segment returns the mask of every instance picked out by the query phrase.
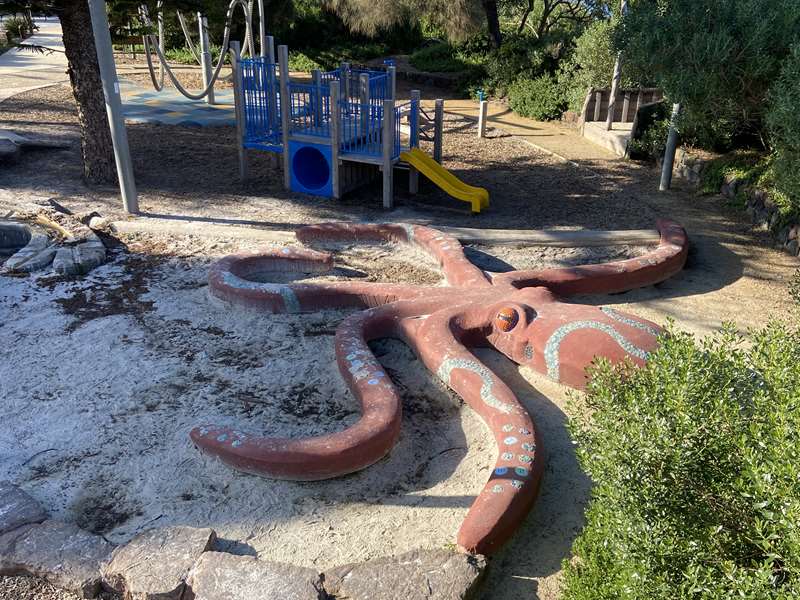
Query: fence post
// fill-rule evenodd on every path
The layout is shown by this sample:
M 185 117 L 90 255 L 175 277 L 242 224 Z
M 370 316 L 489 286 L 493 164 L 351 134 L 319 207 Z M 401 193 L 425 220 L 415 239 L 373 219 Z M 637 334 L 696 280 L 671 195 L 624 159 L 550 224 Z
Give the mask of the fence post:
M 420 103 L 421 96 L 419 90 L 411 90 L 411 99 L 409 121 L 410 130 L 409 135 L 409 144 L 410 150 L 419 146 Z M 419 173 L 413 166 L 409 165 L 409 193 L 414 194 L 418 193 L 419 181 Z
M 393 161 L 392 156 L 394 144 L 394 138 L 395 112 L 394 101 L 388 99 L 383 101 L 383 122 L 382 151 L 383 191 L 383 208 L 388 209 L 393 209 Z
M 599 121 L 600 119 L 602 99 L 602 91 L 597 91 L 595 94 L 595 103 L 593 121 Z
M 623 123 L 627 123 L 629 118 L 630 106 L 630 99 L 631 95 L 630 91 L 626 91 L 624 94 L 622 120 Z
M 244 102 L 243 83 L 240 60 L 240 47 L 239 42 L 234 41 L 230 43 L 230 55 L 234 88 L 234 98 L 237 138 L 237 145 L 239 160 L 239 167 L 240 181 L 245 182 L 248 176 L 247 151 L 244 145 L 246 128 Z
M 288 191 L 291 187 L 289 148 L 290 122 L 291 102 L 289 88 L 288 49 L 287 45 L 279 45 L 278 50 L 279 71 L 280 85 L 280 106 L 282 135 L 283 157 L 284 185 Z
M 212 61 L 210 52 L 208 32 L 207 18 L 198 12 L 197 16 L 199 31 L 199 35 L 203 84 L 204 88 L 207 88 L 212 79 Z M 214 91 L 212 86 L 205 99 L 206 103 L 210 105 L 215 105 Z
M 361 74 L 359 78 L 359 103 L 361 104 L 360 111 L 360 119 L 361 135 L 364 136 L 368 143 L 372 141 L 372 135 L 369 127 L 370 123 L 370 102 L 369 79 L 368 74 Z
M 443 99 L 435 99 L 434 126 L 434 147 L 433 154 L 434 160 L 438 163 L 442 163 L 443 128 L 444 107 L 444 103 Z
M 484 100 L 481 100 L 479 106 L 478 134 L 478 138 L 484 138 L 486 134 L 486 128 L 488 113 L 488 101 Z
M 350 62 L 342 62 L 340 65 L 340 79 L 343 83 L 341 91 L 343 98 L 349 100 L 350 96 L 350 89 L 351 85 L 350 80 Z
M 396 98 L 396 66 L 388 66 L 389 86 L 390 86 L 389 93 L 389 98 L 394 101 Z
M 267 48 L 267 52 L 266 56 L 267 58 L 267 62 L 271 64 L 275 64 L 275 53 L 274 36 L 267 36 L 266 38 Z
M 671 185 L 672 174 L 677 144 L 677 131 L 676 126 L 681 107 L 680 103 L 675 103 L 673 106 L 668 137 L 667 141 L 662 169 L 659 191 L 665 191 L 669 189 Z
M 340 103 L 339 97 L 340 91 L 340 82 L 333 79 L 330 83 L 330 112 L 331 160 L 332 194 L 334 198 L 340 198 L 341 194 L 340 167 L 339 155 L 340 149 L 340 115 L 339 111 Z
M 312 70 L 313 102 L 315 127 L 321 127 L 323 122 L 322 97 L 322 82 L 321 71 L 317 69 Z

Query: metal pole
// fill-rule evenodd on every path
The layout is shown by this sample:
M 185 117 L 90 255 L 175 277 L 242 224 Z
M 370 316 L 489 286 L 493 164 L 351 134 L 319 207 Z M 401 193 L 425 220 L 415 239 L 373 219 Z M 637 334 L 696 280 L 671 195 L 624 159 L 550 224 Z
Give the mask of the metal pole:
M 163 11 L 161 9 L 161 4 L 159 1 L 157 17 L 158 35 L 158 41 L 159 49 L 163 55 L 165 52 L 164 25 Z M 163 83 L 165 74 L 164 71 L 164 66 L 161 60 L 159 60 L 159 80 L 163 86 Z
M 388 209 L 393 209 L 393 171 L 392 152 L 394 145 L 394 126 L 395 116 L 394 101 L 388 99 L 383 101 L 383 143 L 382 152 L 383 158 L 382 162 L 383 188 L 383 208 Z
M 478 128 L 478 138 L 484 138 L 486 134 L 486 126 L 488 114 L 488 101 L 482 100 L 480 103 L 479 115 Z
M 613 119 L 616 106 L 616 97 L 621 78 L 621 53 L 618 53 L 616 57 L 615 62 L 610 95 L 607 118 L 606 121 L 606 129 L 611 131 L 613 123 Z M 623 17 L 627 11 L 628 0 L 621 0 L 620 9 L 620 17 Z
M 113 51 L 106 12 L 106 3 L 102 0 L 88 0 L 91 17 L 93 34 L 105 100 L 108 120 L 113 145 L 121 195 L 126 213 L 139 214 L 138 200 L 129 147 L 122 110 L 118 81 L 113 56 Z
M 209 42 L 207 18 L 198 12 L 197 15 L 201 56 L 201 62 L 203 81 L 203 87 L 207 88 L 212 78 L 212 61 Z M 214 92 L 213 87 L 208 90 L 208 93 L 205 99 L 206 103 L 213 106 L 215 102 Z
M 321 127 L 323 120 L 323 113 L 322 82 L 321 72 L 318 68 L 311 71 L 312 77 L 313 92 L 311 96 L 312 98 L 312 104 L 314 111 L 314 127 Z
M 361 74 L 359 78 L 360 86 L 359 90 L 360 104 L 360 125 L 361 129 L 360 134 L 369 144 L 372 140 L 371 132 L 369 128 L 370 122 L 370 101 L 369 78 L 369 74 Z
M 240 62 L 240 45 L 238 41 L 232 41 L 230 44 L 230 54 L 232 71 L 234 86 L 234 97 L 237 137 L 237 146 L 239 161 L 240 181 L 245 182 L 248 176 L 247 151 L 244 145 L 245 139 L 245 128 L 246 130 L 242 76 Z
M 670 123 L 670 127 L 667 141 L 662 169 L 659 191 L 666 191 L 670 188 L 677 143 L 677 135 L 676 124 L 681 108 L 680 103 L 674 103 Z
M 289 146 L 291 102 L 289 88 L 288 48 L 285 44 L 278 47 L 279 72 L 280 82 L 280 105 L 282 136 L 283 153 L 284 185 L 287 190 L 291 189 Z
M 264 0 L 258 0 L 259 20 L 259 48 L 261 57 L 267 57 L 269 54 L 267 48 L 266 37 L 266 19 L 264 11 Z

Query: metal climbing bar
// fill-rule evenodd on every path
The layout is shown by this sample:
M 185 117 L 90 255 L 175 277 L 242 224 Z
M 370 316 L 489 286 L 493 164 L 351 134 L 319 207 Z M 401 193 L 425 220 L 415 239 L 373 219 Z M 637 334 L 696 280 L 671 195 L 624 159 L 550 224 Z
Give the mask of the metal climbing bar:
M 239 64 L 242 75 L 242 83 L 243 109 L 245 125 L 244 130 L 244 146 L 248 148 L 260 149 L 277 152 L 282 152 L 282 146 L 280 103 L 275 100 L 279 94 L 279 83 L 277 67 L 274 63 L 269 63 L 266 58 L 241 59 Z
M 321 85 L 290 83 L 288 87 L 291 111 L 290 116 L 290 134 L 295 135 L 304 135 L 323 138 L 330 138 L 331 107 L 330 98 L 330 87 L 326 85 Z

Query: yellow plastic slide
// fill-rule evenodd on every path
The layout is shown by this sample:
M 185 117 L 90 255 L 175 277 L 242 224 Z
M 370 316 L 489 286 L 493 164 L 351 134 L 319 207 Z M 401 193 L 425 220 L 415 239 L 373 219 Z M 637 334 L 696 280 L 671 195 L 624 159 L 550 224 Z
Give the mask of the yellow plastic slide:
M 472 212 L 479 213 L 481 209 L 489 206 L 489 192 L 484 188 L 472 186 L 465 183 L 439 164 L 432 158 L 418 148 L 413 148 L 409 151 L 401 153 L 400 158 L 424 175 L 449 195 L 457 199 L 470 203 Z

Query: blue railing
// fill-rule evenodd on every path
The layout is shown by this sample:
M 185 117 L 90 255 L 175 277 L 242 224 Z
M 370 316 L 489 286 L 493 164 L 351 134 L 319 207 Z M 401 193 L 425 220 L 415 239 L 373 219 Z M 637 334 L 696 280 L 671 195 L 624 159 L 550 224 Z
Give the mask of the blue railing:
M 244 128 L 244 143 L 245 147 L 264 149 L 272 151 L 280 151 L 282 146 L 280 104 L 279 100 L 279 83 L 277 67 L 274 63 L 268 63 L 265 58 L 241 59 L 243 103 L 245 123 Z
M 342 101 L 339 103 L 341 132 L 341 140 L 340 151 L 342 155 L 353 154 L 372 157 L 380 157 L 382 153 L 382 147 L 383 133 L 382 129 L 383 117 L 383 107 L 372 103 L 364 104 L 358 102 Z
M 327 138 L 331 137 L 330 126 L 331 107 L 330 98 L 330 87 L 322 85 L 290 83 L 289 88 L 289 94 L 291 110 L 290 125 L 289 131 L 293 134 Z

